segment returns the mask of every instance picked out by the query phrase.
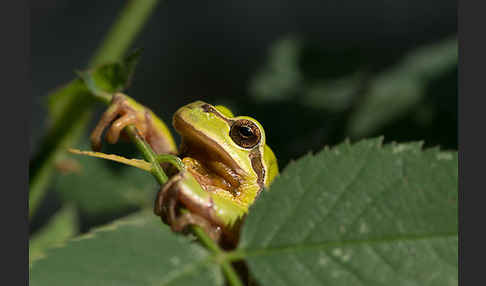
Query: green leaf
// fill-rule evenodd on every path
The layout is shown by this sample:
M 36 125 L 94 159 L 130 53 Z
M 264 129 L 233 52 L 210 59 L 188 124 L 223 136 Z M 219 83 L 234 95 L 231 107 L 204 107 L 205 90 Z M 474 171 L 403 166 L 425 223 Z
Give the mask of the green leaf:
M 30 273 L 30 285 L 40 286 L 45 285 L 53 286 L 58 285 L 125 285 L 129 286 L 144 285 L 223 285 L 223 280 L 218 264 L 214 264 L 208 251 L 196 244 L 190 242 L 188 238 L 172 233 L 168 227 L 162 223 L 158 217 L 149 212 L 143 212 L 120 220 L 82 236 L 69 242 L 63 247 L 50 250 L 46 257 L 33 263 Z
M 69 84 L 57 89 L 48 96 L 48 113 L 51 127 L 44 137 L 34 157 L 30 160 L 29 167 L 29 217 L 35 212 L 46 191 L 46 189 L 54 170 L 54 165 L 65 153 L 66 148 L 72 146 L 83 132 L 87 121 L 91 114 L 89 108 L 93 103 L 93 99 L 84 84 L 79 80 L 73 80 Z
M 76 210 L 71 206 L 64 207 L 53 216 L 46 226 L 45 226 L 29 240 L 29 266 L 34 261 L 44 256 L 47 249 L 62 243 L 77 234 L 79 228 L 77 218 Z
M 250 210 L 243 229 L 241 243 L 235 255 L 246 260 L 254 276 L 264 285 L 457 285 L 458 267 L 457 177 L 458 173 L 457 152 L 442 152 L 437 149 L 421 150 L 421 143 L 380 145 L 382 140 L 372 139 L 353 144 L 345 143 L 331 149 L 326 149 L 315 155 L 308 155 L 288 165 L 286 169 Z
M 71 154 L 66 162 L 74 166 L 71 171 L 59 173 L 55 186 L 56 190 L 64 201 L 75 204 L 79 209 L 88 219 L 92 218 L 95 219 L 100 216 L 110 216 L 117 215 L 125 211 L 145 207 L 152 207 L 155 194 L 158 189 L 157 183 L 149 173 L 135 168 L 125 167 L 117 169 L 112 167 L 117 167 L 118 163 L 90 157 Z
M 397 118 L 408 111 L 425 96 L 428 82 L 452 70 L 457 64 L 457 39 L 447 39 L 439 43 L 422 47 L 408 54 L 401 62 L 377 75 L 371 82 L 369 88 L 363 96 L 363 100 L 352 115 L 348 127 L 348 134 L 355 138 L 366 136 L 379 128 L 388 122 Z
M 119 62 L 115 62 L 102 65 L 86 71 L 78 72 L 78 74 L 91 92 L 97 95 L 110 94 L 122 91 L 128 87 L 131 81 L 136 66 L 140 57 L 141 51 L 140 48 Z

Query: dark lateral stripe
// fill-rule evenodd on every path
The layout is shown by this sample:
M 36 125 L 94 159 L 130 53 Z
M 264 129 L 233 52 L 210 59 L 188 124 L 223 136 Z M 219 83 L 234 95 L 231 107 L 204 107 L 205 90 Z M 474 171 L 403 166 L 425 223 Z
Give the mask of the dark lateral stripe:
M 256 172 L 257 176 L 257 182 L 259 186 L 259 189 L 257 195 L 262 191 L 264 187 L 265 169 L 262 162 L 262 158 L 261 153 L 258 147 L 257 147 L 252 150 L 251 151 L 249 156 L 250 158 L 253 170 Z

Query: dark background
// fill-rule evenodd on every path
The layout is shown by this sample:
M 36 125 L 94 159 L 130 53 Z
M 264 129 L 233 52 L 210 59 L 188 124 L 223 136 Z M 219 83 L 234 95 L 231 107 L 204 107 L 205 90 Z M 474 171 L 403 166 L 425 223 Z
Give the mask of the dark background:
M 276 101 L 260 101 L 252 95 L 249 87 L 254 77 L 267 63 L 274 43 L 290 35 L 297 37 L 302 44 L 298 59 L 298 65 L 308 83 L 336 79 L 365 69 L 370 78 L 395 65 L 406 55 L 415 48 L 434 43 L 455 35 L 457 31 L 456 14 L 456 1 L 421 1 L 415 0 L 373 1 L 232 1 L 221 1 L 171 1 L 160 3 L 132 47 L 145 49 L 128 94 L 152 109 L 169 123 L 172 113 L 180 106 L 195 100 L 202 100 L 215 104 L 227 104 L 239 114 L 252 116 L 259 120 L 265 128 L 269 143 L 277 154 L 281 167 L 310 150 L 317 151 L 325 145 L 334 145 L 349 137 L 355 140 L 362 138 L 345 133 L 345 128 L 353 111 L 359 104 L 359 99 L 353 106 L 336 112 L 302 103 L 300 91 Z M 43 101 L 50 90 L 72 79 L 74 70 L 84 68 L 118 13 L 124 1 L 65 1 L 45 0 L 31 2 L 31 40 L 32 86 L 34 97 L 30 145 L 33 152 L 48 123 Z M 390 121 L 361 137 L 384 135 L 386 141 L 425 140 L 426 146 L 440 145 L 443 149 L 457 149 L 457 67 L 427 83 L 426 93 L 418 103 Z M 46 216 L 59 206 L 51 192 L 39 216 Z M 426 123 L 417 123 L 417 110 L 427 110 Z M 85 229 L 100 222 L 88 222 Z

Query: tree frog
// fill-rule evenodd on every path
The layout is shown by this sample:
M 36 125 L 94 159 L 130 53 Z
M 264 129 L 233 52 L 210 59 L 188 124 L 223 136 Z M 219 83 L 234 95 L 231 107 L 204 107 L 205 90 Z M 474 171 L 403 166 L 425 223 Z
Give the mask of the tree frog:
M 228 108 L 219 105 L 213 106 L 200 100 L 186 105 L 177 110 L 173 117 L 173 126 L 181 137 L 181 145 L 177 148 L 168 128 L 153 112 L 126 95 L 118 93 L 112 97 L 112 102 L 91 134 L 92 149 L 100 150 L 102 131 L 109 126 L 106 138 L 109 143 L 116 143 L 124 127 L 133 123 L 139 133 L 157 154 L 177 154 L 185 165 L 184 169 L 177 171 L 169 165 L 162 165 L 165 171 L 172 176 L 167 183 L 162 186 L 155 201 L 154 212 L 176 232 L 183 231 L 188 225 L 195 224 L 200 226 L 208 232 L 214 240 L 235 245 L 238 239 L 241 222 L 251 205 L 262 191 L 269 186 L 279 172 L 276 158 L 272 150 L 266 143 L 265 133 L 261 124 L 253 118 L 245 116 L 235 116 Z

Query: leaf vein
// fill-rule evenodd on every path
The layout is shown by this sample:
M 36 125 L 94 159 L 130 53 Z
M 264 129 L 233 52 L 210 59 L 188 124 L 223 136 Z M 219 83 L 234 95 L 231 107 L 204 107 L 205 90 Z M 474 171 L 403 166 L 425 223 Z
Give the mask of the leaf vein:
M 356 181 L 360 175 L 365 169 L 367 159 L 364 159 L 358 170 L 353 177 L 342 189 L 339 193 L 338 197 L 336 199 L 326 213 L 313 224 L 312 227 L 309 227 L 306 232 L 303 233 L 303 237 L 302 240 L 307 240 L 312 233 L 312 232 L 322 221 L 328 217 L 330 213 L 332 213 L 337 206 L 341 203 L 341 199 Z M 367 154 L 369 157 L 369 150 Z
M 275 247 L 244 249 L 243 248 L 232 252 L 228 252 L 228 257 L 241 258 L 254 256 L 271 255 L 274 253 L 289 252 L 299 250 L 330 249 L 330 248 L 372 244 L 377 244 L 394 243 L 408 241 L 419 241 L 433 239 L 447 239 L 453 237 L 457 237 L 457 232 L 446 232 L 440 233 L 426 235 L 394 236 L 376 239 L 356 240 L 334 241 L 329 241 L 320 243 L 292 244 Z

